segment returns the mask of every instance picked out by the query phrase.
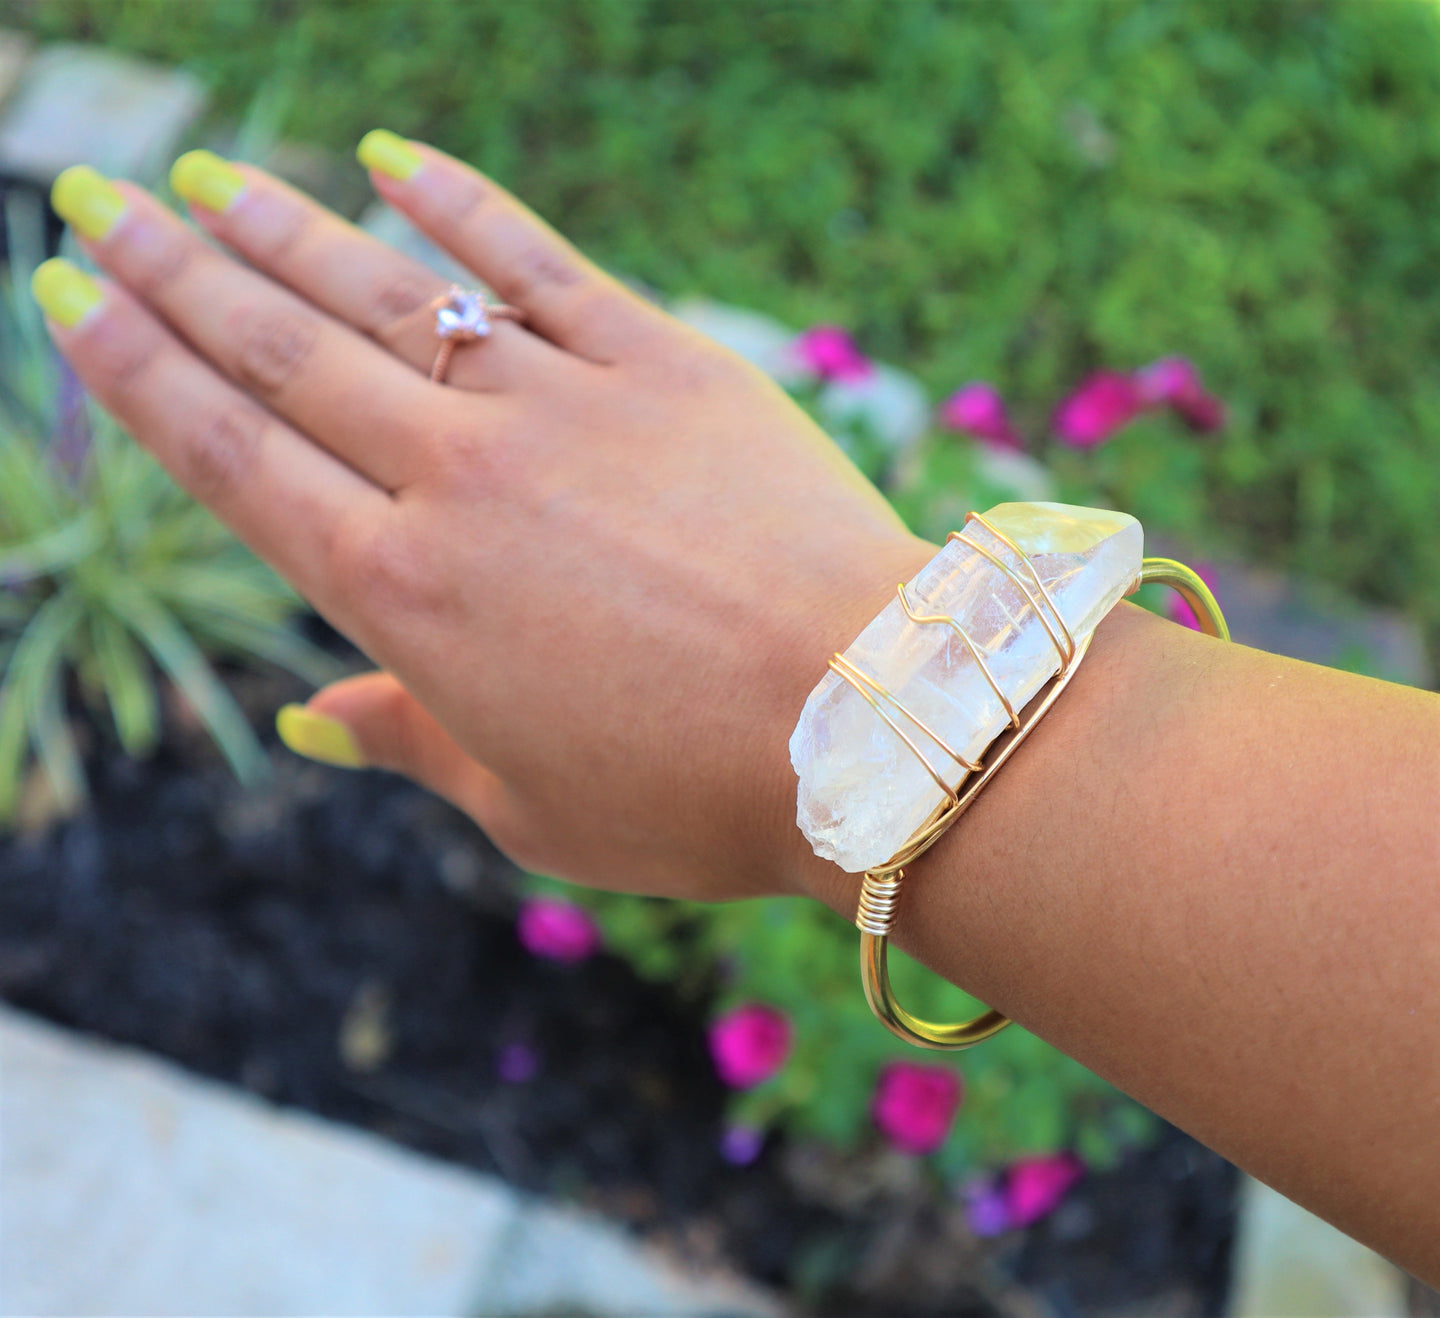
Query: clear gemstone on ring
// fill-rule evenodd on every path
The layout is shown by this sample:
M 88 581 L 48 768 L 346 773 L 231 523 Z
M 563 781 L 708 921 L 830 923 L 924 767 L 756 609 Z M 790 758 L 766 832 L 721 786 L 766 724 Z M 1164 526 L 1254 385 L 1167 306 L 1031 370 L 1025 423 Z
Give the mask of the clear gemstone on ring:
M 461 341 L 487 336 L 492 328 L 482 296 L 473 290 L 465 290 L 457 286 L 450 289 L 446 302 L 436 310 L 436 334 L 442 339 L 455 339 Z

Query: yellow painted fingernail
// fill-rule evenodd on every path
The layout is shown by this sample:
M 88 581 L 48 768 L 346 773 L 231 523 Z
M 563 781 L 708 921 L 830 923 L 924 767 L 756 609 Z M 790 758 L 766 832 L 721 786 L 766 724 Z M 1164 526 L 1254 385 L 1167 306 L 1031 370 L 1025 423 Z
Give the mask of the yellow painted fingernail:
M 357 148 L 357 158 L 366 168 L 376 170 L 400 181 L 408 181 L 419 169 L 423 161 L 419 153 L 409 142 L 392 132 L 382 129 L 376 129 L 367 133 L 361 140 Z
M 295 753 L 323 763 L 350 768 L 365 767 L 365 760 L 350 729 L 340 721 L 311 711 L 299 704 L 288 704 L 281 708 L 276 717 L 276 729 L 283 743 Z
M 68 329 L 73 329 L 103 303 L 104 295 L 99 285 L 72 263 L 62 258 L 53 258 L 44 262 L 34 270 L 31 281 L 31 292 L 47 317 Z
M 245 178 L 233 165 L 211 152 L 203 149 L 188 152 L 179 157 L 172 166 L 169 178 L 173 190 L 189 202 L 196 203 L 218 213 L 223 213 L 244 191 L 246 184 Z
M 52 186 L 51 201 L 56 212 L 68 223 L 90 240 L 103 240 L 125 213 L 127 203 L 123 195 L 99 172 L 87 165 L 75 165 L 63 171 Z

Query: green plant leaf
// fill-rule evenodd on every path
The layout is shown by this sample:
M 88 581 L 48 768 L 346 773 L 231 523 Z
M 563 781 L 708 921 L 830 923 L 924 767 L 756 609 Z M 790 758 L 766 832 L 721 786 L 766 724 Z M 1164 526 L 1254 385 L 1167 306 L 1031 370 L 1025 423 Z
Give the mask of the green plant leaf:
M 122 623 L 111 614 L 100 612 L 89 617 L 95 661 L 121 744 L 128 754 L 138 756 L 148 753 L 157 741 L 160 726 L 154 684 L 145 655 Z
M 248 784 L 258 781 L 268 773 L 268 759 L 240 709 L 211 668 L 202 652 L 168 609 L 130 583 L 117 583 L 109 599 L 111 608 L 143 642 L 161 668 L 173 679 L 209 730 L 240 780 Z
M 102 542 L 103 534 L 94 513 L 85 512 L 57 527 L 46 531 L 23 544 L 0 547 L 0 579 L 19 581 L 71 568 L 95 551 Z
M 68 806 L 84 796 L 84 778 L 63 714 L 62 679 L 66 646 L 83 614 L 82 604 L 75 592 L 63 592 L 40 605 L 11 652 L 0 694 L 0 821 L 11 818 L 17 801 L 27 738 L 39 754 L 61 803 Z

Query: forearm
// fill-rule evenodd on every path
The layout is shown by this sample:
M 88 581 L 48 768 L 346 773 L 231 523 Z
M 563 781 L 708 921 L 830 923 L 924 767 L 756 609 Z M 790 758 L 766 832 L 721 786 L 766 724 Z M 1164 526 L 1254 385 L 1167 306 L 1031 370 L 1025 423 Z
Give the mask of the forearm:
M 1104 624 L 1071 687 L 971 810 L 907 876 L 895 942 L 1244 1167 L 1434 1283 L 1440 1273 L 1440 945 L 1440 698 L 1214 641 L 1122 605 Z M 809 887 L 847 918 L 853 917 L 859 879 L 818 863 L 805 870 Z

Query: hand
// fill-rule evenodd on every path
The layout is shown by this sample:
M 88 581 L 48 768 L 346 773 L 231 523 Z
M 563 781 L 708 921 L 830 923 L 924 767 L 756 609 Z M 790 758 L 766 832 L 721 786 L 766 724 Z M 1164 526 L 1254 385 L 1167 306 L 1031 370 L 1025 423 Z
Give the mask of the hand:
M 796 826 L 787 739 L 808 691 L 894 590 L 933 554 L 830 442 L 766 377 L 604 275 L 495 183 L 436 150 L 373 133 L 362 150 L 380 194 L 526 316 L 455 352 L 444 385 L 427 380 L 437 346 L 429 304 L 445 283 L 266 173 L 194 152 L 174 176 L 199 222 L 246 264 L 208 243 L 142 189 L 82 170 L 61 177 L 55 201 L 108 278 L 93 286 L 55 262 L 37 283 L 56 341 L 89 389 L 174 475 L 382 668 L 318 692 L 308 708 L 348 726 L 365 762 L 408 774 L 465 810 L 519 865 L 595 886 L 704 899 L 832 886 L 839 872 L 812 857 Z

